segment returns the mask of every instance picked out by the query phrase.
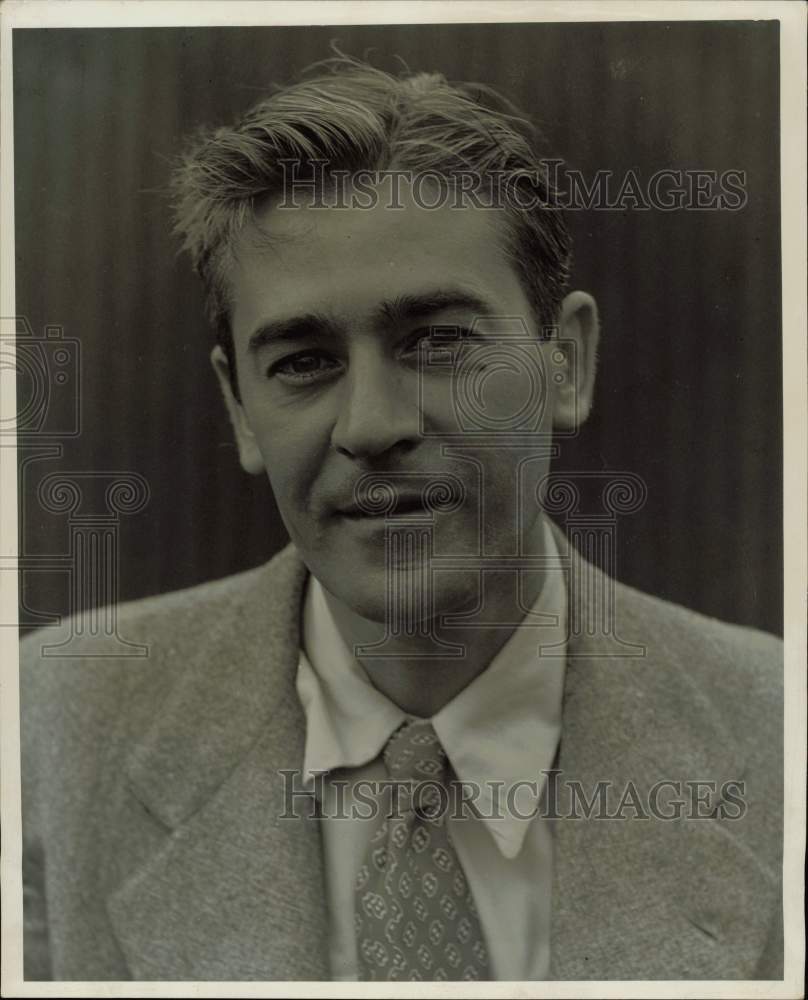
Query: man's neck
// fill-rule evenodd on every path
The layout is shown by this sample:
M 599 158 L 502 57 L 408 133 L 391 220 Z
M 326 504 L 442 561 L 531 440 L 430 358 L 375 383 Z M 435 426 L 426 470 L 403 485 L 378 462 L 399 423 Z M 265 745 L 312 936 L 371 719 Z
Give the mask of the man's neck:
M 490 624 L 442 625 L 440 613 L 432 619 L 429 628 L 419 630 L 413 635 L 389 635 L 384 622 L 371 621 L 359 615 L 325 589 L 325 596 L 339 632 L 362 666 L 374 687 L 409 714 L 427 718 L 433 716 L 485 670 L 513 633 L 525 611 L 518 611 L 534 604 L 544 584 L 545 573 L 532 571 L 518 581 L 513 570 L 485 573 L 485 621 Z M 541 517 L 533 534 L 531 554 L 544 554 L 544 526 Z M 374 656 L 359 652 L 360 648 L 379 643 L 384 640 L 383 655 Z M 442 654 L 441 649 L 462 647 L 462 655 Z M 476 594 L 469 609 L 452 608 L 452 616 L 472 609 L 477 602 Z

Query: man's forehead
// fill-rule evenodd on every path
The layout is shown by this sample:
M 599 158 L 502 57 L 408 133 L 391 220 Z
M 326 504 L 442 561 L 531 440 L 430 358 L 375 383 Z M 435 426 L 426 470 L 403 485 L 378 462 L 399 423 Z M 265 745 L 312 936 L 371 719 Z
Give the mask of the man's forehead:
M 377 310 L 380 303 L 443 288 L 460 289 L 492 306 L 522 291 L 517 275 L 503 249 L 508 225 L 501 211 L 467 207 L 426 209 L 402 197 L 403 207 L 393 208 L 380 203 L 369 209 L 357 208 L 320 207 L 306 202 L 289 209 L 272 204 L 259 209 L 242 234 L 231 276 L 234 326 L 259 303 L 264 310 Z
M 361 252 L 364 244 L 376 250 L 382 242 L 388 252 L 414 243 L 427 253 L 430 248 L 467 242 L 476 238 L 482 241 L 491 255 L 496 250 L 497 238 L 504 236 L 507 222 L 504 208 L 485 209 L 466 204 L 456 207 L 445 199 L 433 204 L 415 196 L 411 186 L 403 181 L 392 198 L 385 185 L 374 185 L 372 204 L 355 203 L 356 193 L 352 187 L 341 189 L 339 195 L 324 195 L 307 190 L 292 198 L 275 197 L 258 206 L 244 233 L 244 243 L 259 250 L 268 243 L 291 245 L 301 254 L 309 253 L 314 257 L 326 247 L 341 243 L 355 243 L 355 252 Z

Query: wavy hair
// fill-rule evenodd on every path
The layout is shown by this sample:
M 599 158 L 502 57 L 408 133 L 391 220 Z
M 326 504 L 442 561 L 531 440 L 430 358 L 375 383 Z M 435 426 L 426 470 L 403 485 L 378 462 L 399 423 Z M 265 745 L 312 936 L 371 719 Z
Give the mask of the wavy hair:
M 232 383 L 238 397 L 227 274 L 241 231 L 264 200 L 282 192 L 284 164 L 293 161 L 303 167 L 353 172 L 405 170 L 452 178 L 471 172 L 483 183 L 496 176 L 508 222 L 504 250 L 511 258 L 540 324 L 553 324 L 568 281 L 572 243 L 542 156 L 539 129 L 497 92 L 481 84 L 451 83 L 438 73 L 394 75 L 341 54 L 309 68 L 321 72 L 280 89 L 248 110 L 234 125 L 198 132 L 175 167 L 172 182 L 175 229 L 204 283 L 208 315 L 229 363 Z

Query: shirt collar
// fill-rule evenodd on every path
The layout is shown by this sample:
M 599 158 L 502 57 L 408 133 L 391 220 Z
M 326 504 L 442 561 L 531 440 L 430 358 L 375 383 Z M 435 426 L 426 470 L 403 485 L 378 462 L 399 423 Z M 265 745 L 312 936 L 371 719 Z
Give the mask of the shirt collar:
M 513 858 L 520 852 L 531 819 L 529 802 L 536 806 L 535 788 L 541 794 L 546 784 L 546 771 L 552 767 L 560 737 L 566 649 L 567 599 L 562 566 L 551 531 L 545 521 L 545 552 L 551 557 L 543 588 L 532 607 L 487 668 L 431 719 L 457 777 L 474 789 L 479 816 L 505 857 Z M 303 644 L 296 683 L 307 720 L 303 781 L 310 785 L 316 773 L 342 767 L 358 767 L 377 758 L 393 731 L 409 716 L 374 688 L 337 629 L 319 582 L 310 575 L 303 611 Z M 511 791 L 517 782 L 530 782 L 515 797 Z
M 310 573 L 303 607 L 303 648 L 300 654 L 297 678 L 297 690 L 306 716 L 306 737 L 304 754 L 303 785 L 311 788 L 316 774 L 342 767 L 358 767 L 376 758 L 393 732 L 407 718 L 407 714 L 374 687 L 341 635 L 330 612 L 321 583 Z

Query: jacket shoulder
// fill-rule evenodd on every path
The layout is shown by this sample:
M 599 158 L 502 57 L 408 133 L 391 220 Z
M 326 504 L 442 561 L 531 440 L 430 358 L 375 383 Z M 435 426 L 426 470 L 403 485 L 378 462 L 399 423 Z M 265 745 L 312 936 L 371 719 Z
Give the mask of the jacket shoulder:
M 617 583 L 617 602 L 619 609 L 629 620 L 629 624 L 634 631 L 642 631 L 678 661 L 690 661 L 695 668 L 700 660 L 705 668 L 731 668 L 735 674 L 748 675 L 750 680 L 756 677 L 766 686 L 782 681 L 783 649 L 782 639 L 770 633 L 752 627 L 729 623 L 635 589 L 625 584 Z
M 31 733 L 66 730 L 72 718 L 79 727 L 98 725 L 106 729 L 121 712 L 143 726 L 186 668 L 192 667 L 233 637 L 247 637 L 259 606 L 267 609 L 281 598 L 299 571 L 299 562 L 289 546 L 265 564 L 237 574 L 170 593 L 140 599 L 119 605 L 108 619 L 115 621 L 114 635 L 92 635 L 76 615 L 66 619 L 59 628 L 38 629 L 20 641 L 20 691 L 23 728 Z
M 688 704 L 694 705 L 693 699 L 715 719 L 720 719 L 741 743 L 751 748 L 756 739 L 773 748 L 781 743 L 784 675 L 784 647 L 780 638 L 759 629 L 729 623 L 647 594 L 623 584 L 617 584 L 616 599 L 618 629 L 624 629 L 626 637 L 645 646 L 648 653 L 642 663 L 654 665 L 658 681 L 660 668 L 667 678 L 670 691 L 688 690 Z

